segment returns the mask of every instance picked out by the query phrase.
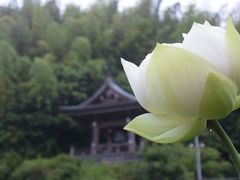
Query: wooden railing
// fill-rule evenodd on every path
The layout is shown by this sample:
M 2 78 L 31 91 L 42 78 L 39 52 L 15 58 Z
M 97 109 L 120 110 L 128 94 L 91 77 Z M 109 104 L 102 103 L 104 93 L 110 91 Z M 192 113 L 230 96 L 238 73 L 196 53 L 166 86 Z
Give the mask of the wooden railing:
M 124 143 L 120 143 L 104 144 L 98 144 L 96 147 L 97 151 L 96 151 L 98 156 L 99 155 L 104 154 L 102 155 L 111 154 L 128 153 L 129 151 L 129 144 L 126 142 L 122 142 Z M 71 147 L 70 150 L 70 155 L 73 156 L 80 156 L 91 155 L 91 149 L 89 148 L 77 148 Z M 136 150 L 137 151 L 138 147 Z
M 126 142 L 122 143 L 110 144 L 99 144 L 97 147 L 97 154 L 108 154 L 115 153 L 128 152 L 128 143 Z

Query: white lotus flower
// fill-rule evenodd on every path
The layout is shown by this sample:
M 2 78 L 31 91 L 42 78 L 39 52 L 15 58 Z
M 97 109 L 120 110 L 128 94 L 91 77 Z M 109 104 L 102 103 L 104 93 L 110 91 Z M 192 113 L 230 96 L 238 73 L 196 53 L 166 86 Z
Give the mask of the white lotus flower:
M 184 42 L 176 44 L 158 44 L 152 53 L 145 58 L 139 67 L 129 62 L 122 59 L 121 61 L 130 84 L 137 99 L 143 108 L 150 112 L 137 117 L 127 125 L 124 129 L 131 131 L 152 141 L 163 143 L 172 143 L 187 140 L 199 134 L 206 126 L 206 121 L 225 117 L 233 110 L 240 106 L 240 98 L 238 90 L 240 86 L 240 36 L 229 19 L 226 30 L 220 27 L 212 26 L 206 22 L 205 25 L 194 23 L 189 33 L 184 35 Z

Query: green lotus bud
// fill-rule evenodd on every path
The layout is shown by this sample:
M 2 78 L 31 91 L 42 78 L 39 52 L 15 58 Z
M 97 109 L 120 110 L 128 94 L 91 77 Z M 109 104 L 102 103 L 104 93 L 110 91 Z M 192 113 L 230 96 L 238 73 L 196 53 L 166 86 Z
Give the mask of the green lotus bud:
M 160 143 L 170 143 L 179 142 L 190 139 L 199 134 L 206 126 L 206 121 L 225 117 L 240 106 L 240 98 L 239 94 L 240 80 L 240 46 L 240 36 L 232 24 L 231 20 L 229 20 L 226 30 L 220 27 L 212 26 L 207 22 L 203 25 L 194 23 L 189 33 L 183 35 L 184 39 L 182 43 L 172 44 L 158 44 L 152 53 L 147 55 L 139 67 L 129 62 L 122 59 L 121 61 L 129 82 L 134 93 L 141 106 L 149 112 L 149 113 L 138 116 L 127 125 L 124 129 L 131 131 L 149 140 Z

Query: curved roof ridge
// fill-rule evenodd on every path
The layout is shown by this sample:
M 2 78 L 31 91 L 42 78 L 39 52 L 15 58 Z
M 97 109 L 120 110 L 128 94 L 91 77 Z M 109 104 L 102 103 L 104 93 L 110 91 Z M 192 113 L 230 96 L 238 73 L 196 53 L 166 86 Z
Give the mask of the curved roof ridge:
M 132 100 L 136 101 L 136 97 L 133 95 L 124 90 L 114 82 L 112 81 L 110 82 L 109 83 L 110 87 L 116 91 L 120 94 Z
M 75 109 L 80 109 L 90 104 L 108 87 L 112 88 L 114 90 L 123 96 L 132 101 L 137 101 L 134 95 L 131 94 L 124 90 L 119 86 L 115 83 L 111 77 L 107 77 L 103 85 L 88 99 L 77 105 L 72 105 L 62 106 L 58 107 L 62 110 L 68 110 L 72 109 L 77 110 Z

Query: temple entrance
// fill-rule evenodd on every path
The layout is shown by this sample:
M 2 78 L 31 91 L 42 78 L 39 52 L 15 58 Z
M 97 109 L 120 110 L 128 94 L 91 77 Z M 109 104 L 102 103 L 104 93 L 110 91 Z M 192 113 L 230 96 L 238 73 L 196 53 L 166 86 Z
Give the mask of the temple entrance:
M 136 150 L 136 143 L 135 134 L 130 132 L 124 131 L 123 128 L 124 127 L 123 123 L 112 123 L 111 121 L 107 122 L 103 122 L 98 124 L 95 120 L 92 125 L 93 127 L 92 136 L 91 153 L 92 155 L 101 154 L 123 153 L 130 152 L 135 152 Z M 117 122 L 121 122 L 120 120 Z
M 84 149 L 72 147 L 70 148 L 70 152 L 71 156 L 78 157 L 94 157 L 100 160 L 108 159 L 110 157 L 115 160 L 118 159 L 118 160 L 131 159 L 131 157 L 136 157 L 136 153 L 143 144 L 143 139 L 133 133 L 123 130 L 123 127 L 132 119 L 138 115 L 145 112 L 142 108 L 138 103 L 135 97 L 122 89 L 116 84 L 115 84 L 111 78 L 107 78 L 105 82 L 99 90 L 91 97 L 87 100 L 80 104 L 75 106 L 64 106 L 60 107 L 61 111 L 75 119 L 79 124 L 88 124 L 89 128 L 91 132 L 91 138 L 90 147 Z
M 128 141 L 127 132 L 123 131 L 122 131 L 121 127 L 106 127 L 100 129 L 100 133 L 99 137 L 100 137 L 98 144 L 99 144 L 99 148 L 97 151 L 98 154 L 112 153 L 127 152 L 128 150 Z

